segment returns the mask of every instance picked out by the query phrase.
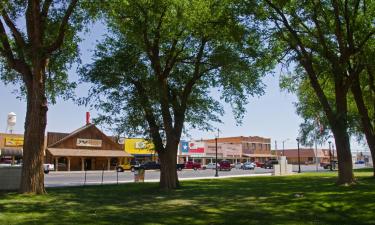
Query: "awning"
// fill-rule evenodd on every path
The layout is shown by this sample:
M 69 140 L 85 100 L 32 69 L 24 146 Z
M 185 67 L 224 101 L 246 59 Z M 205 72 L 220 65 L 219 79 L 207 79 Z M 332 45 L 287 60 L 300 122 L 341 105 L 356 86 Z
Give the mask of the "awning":
M 266 154 L 243 154 L 243 156 L 248 157 L 257 157 L 262 158 L 273 157 L 277 157 L 276 155 Z
M 3 156 L 22 156 L 23 154 L 23 150 L 18 148 L 19 149 L 11 148 L 1 148 L 0 151 L 0 155 Z
M 47 151 L 54 156 L 59 156 L 64 157 L 68 156 L 73 157 L 133 157 L 133 156 L 121 150 L 100 150 L 80 149 L 73 149 L 53 148 L 48 148 Z

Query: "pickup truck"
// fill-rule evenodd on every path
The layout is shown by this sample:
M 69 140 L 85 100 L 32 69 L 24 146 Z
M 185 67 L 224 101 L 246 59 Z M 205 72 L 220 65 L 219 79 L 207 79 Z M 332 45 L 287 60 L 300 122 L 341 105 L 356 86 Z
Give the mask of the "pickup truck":
M 194 162 L 190 161 L 189 161 L 185 163 L 185 169 L 195 169 L 193 170 L 201 169 L 201 164 L 199 163 Z

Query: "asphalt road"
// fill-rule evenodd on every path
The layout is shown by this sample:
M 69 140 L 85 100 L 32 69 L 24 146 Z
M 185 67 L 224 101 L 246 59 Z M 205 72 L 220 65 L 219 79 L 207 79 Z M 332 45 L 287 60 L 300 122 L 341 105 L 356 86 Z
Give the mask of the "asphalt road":
M 78 186 L 86 184 L 87 185 L 98 184 L 102 184 L 102 171 L 87 171 L 86 176 L 86 182 L 85 179 L 85 172 L 79 171 L 73 171 L 71 172 L 51 172 L 45 176 L 45 183 L 46 187 Z M 118 176 L 118 182 L 121 183 L 134 182 L 134 173 L 129 171 L 121 172 L 117 173 L 116 171 L 103 171 L 103 183 L 106 184 L 117 183 L 117 174 Z M 267 169 L 257 168 L 254 170 L 249 170 L 233 169 L 230 171 L 219 171 L 219 177 L 221 178 L 225 177 L 248 176 L 270 175 L 274 171 L 271 169 Z M 186 170 L 178 171 L 178 175 L 181 180 L 188 179 L 213 178 L 215 174 L 215 170 L 208 169 L 206 170 Z M 145 173 L 145 180 L 151 182 L 155 182 L 159 181 L 160 171 L 147 170 Z M 301 172 L 312 172 L 317 170 L 316 165 L 301 165 Z M 293 165 L 293 171 L 296 172 L 298 171 L 298 165 Z M 318 171 L 329 171 L 322 168 L 323 167 L 318 167 Z
M 102 173 L 102 171 L 87 171 L 86 176 L 86 183 L 85 180 L 85 172 L 79 171 L 73 171 L 69 172 L 51 172 L 45 176 L 45 186 L 48 187 L 71 186 L 77 186 L 84 185 L 84 183 L 88 185 L 93 184 L 102 184 L 102 174 L 103 174 L 103 184 L 117 183 L 117 174 L 119 183 L 134 182 L 134 173 L 129 171 L 120 172 L 118 173 L 115 171 L 105 171 Z M 253 175 L 269 175 L 273 171 L 270 169 L 256 168 L 255 170 L 247 170 L 233 169 L 230 171 L 218 171 L 219 177 L 231 177 Z M 214 177 L 215 173 L 215 170 L 208 169 L 206 170 L 186 170 L 178 171 L 178 175 L 181 180 L 186 179 L 209 178 Z M 160 171 L 156 170 L 145 170 L 145 180 L 150 182 L 155 181 L 155 182 L 159 181 Z

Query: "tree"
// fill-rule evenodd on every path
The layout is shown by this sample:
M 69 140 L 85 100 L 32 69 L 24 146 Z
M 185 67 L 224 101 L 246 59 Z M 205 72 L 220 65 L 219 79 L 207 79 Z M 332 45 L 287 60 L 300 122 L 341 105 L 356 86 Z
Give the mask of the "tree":
M 374 33 L 373 20 L 369 15 L 365 13 L 369 2 L 363 1 L 339 1 L 335 0 L 329 1 L 277 1 L 265 0 L 265 9 L 273 23 L 275 34 L 282 40 L 290 60 L 297 62 L 304 70 L 317 97 L 324 111 L 335 139 L 339 164 L 339 171 L 338 184 L 349 184 L 354 181 L 348 131 L 348 122 L 347 95 L 353 83 L 359 76 L 364 68 L 363 62 L 364 50 Z M 334 86 L 334 102 L 330 102 L 322 87 L 320 76 L 326 76 Z
M 78 55 L 76 32 L 81 28 L 82 14 L 76 13 L 73 17 L 73 12 L 77 7 L 78 0 L 65 1 L 39 0 L 16 1 L 2 0 L 0 7 L 1 14 L 0 21 L 0 40 L 1 78 L 7 82 L 20 84 L 22 93 L 26 95 L 27 109 L 25 123 L 22 175 L 20 193 L 32 193 L 41 194 L 45 193 L 43 167 L 45 131 L 47 121 L 48 99 L 55 103 L 55 97 L 61 94 L 68 94 L 74 84 L 69 84 L 67 78 L 67 65 L 75 60 Z M 26 23 L 24 29 L 18 27 L 22 22 Z M 69 23 L 70 19 L 74 23 Z
M 164 0 L 160 1 L 129 1 L 125 3 L 107 4 L 103 8 L 111 34 L 106 40 L 97 47 L 95 62 L 82 70 L 83 80 L 93 84 L 90 95 L 91 104 L 104 112 L 100 118 L 110 124 L 118 124 L 116 130 L 120 132 L 144 134 L 150 137 L 153 141 L 161 163 L 160 187 L 167 190 L 179 187 L 176 169 L 177 149 L 185 122 L 190 126 L 210 129 L 212 121 L 219 122 L 219 117 L 223 112 L 219 102 L 209 95 L 212 89 L 218 90 L 224 100 L 232 104 L 237 119 L 241 119 L 247 95 L 262 94 L 261 75 L 272 67 L 272 59 L 268 58 L 255 27 L 246 31 L 243 21 L 235 14 L 237 8 L 229 1 L 205 1 L 201 0 L 187 1 Z

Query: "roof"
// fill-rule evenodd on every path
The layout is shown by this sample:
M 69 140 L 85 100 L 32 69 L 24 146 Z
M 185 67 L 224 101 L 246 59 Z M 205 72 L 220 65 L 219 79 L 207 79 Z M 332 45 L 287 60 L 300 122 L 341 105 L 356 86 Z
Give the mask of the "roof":
M 23 149 L 21 148 L 22 149 L 16 148 L 1 148 L 0 151 L 0 156 L 22 156 L 23 154 Z
M 61 156 L 90 157 L 131 157 L 133 156 L 129 154 L 124 151 L 118 150 L 99 150 L 79 149 L 74 149 L 54 148 L 48 148 L 47 151 L 54 156 Z
M 52 143 L 48 143 L 47 147 L 55 147 L 59 144 L 69 139 L 70 138 L 77 136 L 80 133 L 87 129 L 93 128 L 94 129 L 98 131 L 103 139 L 104 139 L 108 140 L 106 141 L 112 143 L 114 147 L 118 149 L 119 150 L 124 148 L 114 140 L 116 139 L 112 137 L 110 137 L 105 134 L 93 124 L 89 123 L 90 124 L 87 124 L 78 129 L 67 135 L 66 133 L 52 133 L 51 131 L 51 135 L 47 135 L 47 138 L 51 138 L 55 140 L 57 142 Z M 57 136 L 58 137 L 53 137 L 53 136 Z M 52 141 L 47 141 L 50 142 Z

